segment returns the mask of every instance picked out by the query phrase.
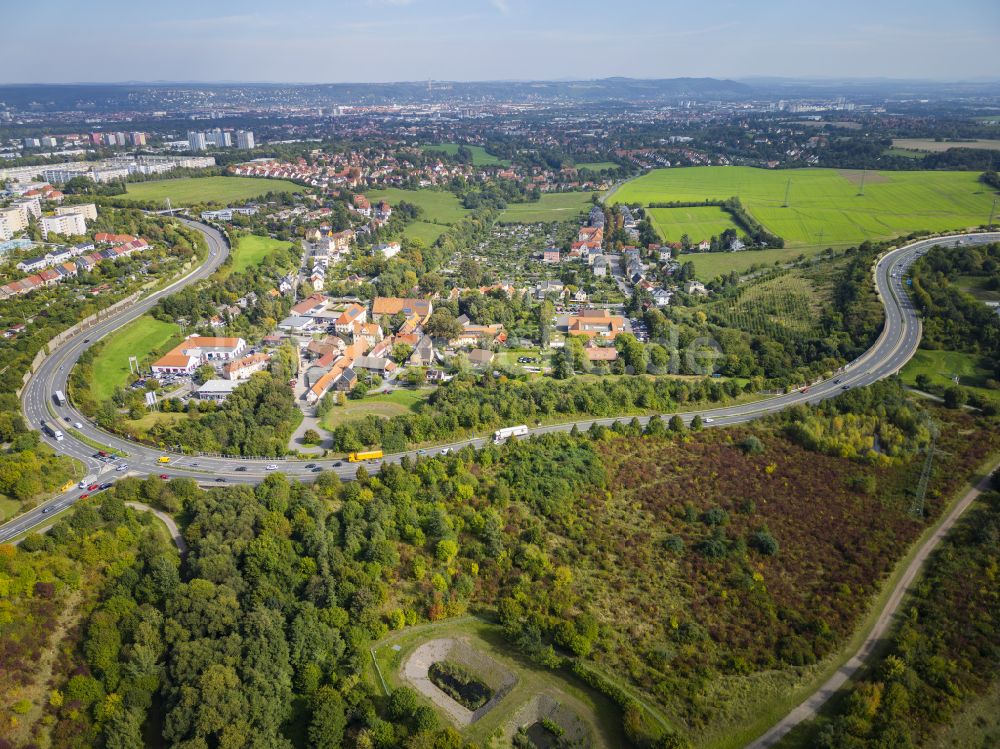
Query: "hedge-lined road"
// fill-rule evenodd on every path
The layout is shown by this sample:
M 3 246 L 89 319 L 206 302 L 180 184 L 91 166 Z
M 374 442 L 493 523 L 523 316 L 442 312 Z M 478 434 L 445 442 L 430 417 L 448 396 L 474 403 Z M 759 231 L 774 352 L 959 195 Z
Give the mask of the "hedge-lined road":
M 94 443 L 127 453 L 129 472 L 192 478 L 204 484 L 220 482 L 256 483 L 269 473 L 268 465 L 296 478 L 306 479 L 314 475 L 314 468 L 299 460 L 252 460 L 239 458 L 182 456 L 141 446 L 101 430 L 71 406 L 56 407 L 51 397 L 58 390 L 66 392 L 69 373 L 78 358 L 95 342 L 145 313 L 162 297 L 212 274 L 230 252 L 224 237 L 212 227 L 193 221 L 184 222 L 203 233 L 210 249 L 205 263 L 186 277 L 105 320 L 89 330 L 65 341 L 43 361 L 23 390 L 22 403 L 25 416 L 31 427 L 38 428 L 41 420 L 57 421 L 67 436 L 59 443 L 43 434 L 43 439 L 56 450 L 85 462 L 91 483 L 105 482 L 118 475 L 108 463 L 94 459 L 95 449 L 77 438 L 67 428 L 69 421 L 84 424 L 80 432 Z M 837 395 L 847 388 L 867 385 L 897 373 L 916 351 L 920 340 L 921 323 L 904 290 L 906 268 L 933 245 L 981 244 L 1000 240 L 1000 233 L 983 233 L 922 240 L 883 255 L 875 270 L 876 287 L 885 308 L 885 323 L 876 344 L 832 378 L 812 385 L 807 392 L 796 391 L 756 402 L 680 414 L 687 423 L 698 413 L 710 427 L 740 424 L 800 403 L 815 403 Z M 76 489 L 53 498 L 0 527 L 0 543 L 45 522 L 52 513 L 73 504 L 86 490 Z M 610 425 L 620 419 L 604 418 L 530 428 L 530 435 L 589 428 L 593 424 Z M 413 450 L 386 456 L 385 461 L 397 462 L 404 456 L 412 457 L 471 445 L 478 448 L 489 442 L 489 437 L 468 439 L 426 451 Z M 345 461 L 314 459 L 310 464 L 334 471 L 345 479 L 352 479 L 358 467 Z M 369 470 L 378 470 L 381 460 L 365 464 Z M 168 465 L 158 462 L 163 454 L 171 457 Z M 650 417 L 638 418 L 644 425 Z

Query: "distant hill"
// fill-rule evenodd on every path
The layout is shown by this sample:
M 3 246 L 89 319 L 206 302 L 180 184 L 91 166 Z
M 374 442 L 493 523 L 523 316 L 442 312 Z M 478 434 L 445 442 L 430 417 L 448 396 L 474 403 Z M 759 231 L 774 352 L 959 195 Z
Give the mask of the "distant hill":
M 126 109 L 140 112 L 176 108 L 180 91 L 190 92 L 195 100 L 198 93 L 212 93 L 212 102 L 223 105 L 230 101 L 246 105 L 248 92 L 262 104 L 270 101 L 320 106 L 361 104 L 496 100 L 503 101 L 561 100 L 572 101 L 661 101 L 681 98 L 726 99 L 744 97 L 753 90 L 746 83 L 710 78 L 639 79 L 629 78 L 608 78 L 593 80 L 563 81 L 405 82 L 381 83 L 293 84 L 242 83 L 236 84 L 163 83 L 83 84 L 25 84 L 0 86 L 0 101 L 18 110 L 31 109 L 41 112 L 64 111 L 105 111 Z M 166 105 L 168 90 L 170 94 L 170 105 Z

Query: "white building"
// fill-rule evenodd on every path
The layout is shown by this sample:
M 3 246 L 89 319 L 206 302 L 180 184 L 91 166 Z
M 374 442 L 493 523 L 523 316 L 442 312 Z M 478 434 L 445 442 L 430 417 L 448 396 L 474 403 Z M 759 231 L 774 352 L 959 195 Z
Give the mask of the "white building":
M 81 215 L 86 220 L 96 220 L 98 215 L 96 206 L 93 202 L 89 204 L 83 204 L 60 206 L 55 209 L 56 216 L 77 215 Z
M 40 222 L 40 227 L 43 238 L 47 239 L 49 234 L 54 233 L 66 236 L 73 235 L 82 235 L 86 233 L 86 222 L 83 216 L 79 214 L 71 214 L 60 216 L 43 216 Z
M 238 130 L 236 134 L 236 140 L 237 148 L 244 150 L 252 150 L 255 146 L 254 133 L 251 131 Z
M 193 151 L 201 151 L 205 150 L 207 146 L 207 141 L 204 132 L 188 131 L 188 139 L 189 149 Z

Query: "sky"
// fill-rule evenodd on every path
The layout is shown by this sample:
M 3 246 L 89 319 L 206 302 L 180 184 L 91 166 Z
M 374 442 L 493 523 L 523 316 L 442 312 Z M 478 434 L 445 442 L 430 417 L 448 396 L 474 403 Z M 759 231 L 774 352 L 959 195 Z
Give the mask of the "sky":
M 623 76 L 643 78 L 697 77 L 742 78 L 755 76 L 810 77 L 881 77 L 944 80 L 1000 80 L 1000 0 L 685 0 L 634 0 L 625 3 L 591 0 L 205 0 L 57 0 L 21 2 L 5 7 L 0 32 L 0 81 L 8 83 L 155 81 L 369 82 L 426 80 L 583 79 Z

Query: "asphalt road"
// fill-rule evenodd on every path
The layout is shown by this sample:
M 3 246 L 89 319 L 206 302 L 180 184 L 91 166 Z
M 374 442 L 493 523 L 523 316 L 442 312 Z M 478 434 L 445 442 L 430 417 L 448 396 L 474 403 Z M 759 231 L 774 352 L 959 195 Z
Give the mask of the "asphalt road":
M 203 233 L 209 244 L 209 256 L 205 264 L 189 275 L 62 344 L 42 363 L 23 390 L 22 403 L 25 417 L 33 428 L 38 428 L 41 420 L 52 421 L 50 406 L 67 436 L 58 443 L 43 433 L 43 439 L 58 451 L 81 460 L 87 466 L 89 484 L 105 482 L 127 473 L 115 471 L 115 464 L 127 463 L 128 472 L 191 478 L 203 484 L 230 483 L 257 483 L 274 470 L 296 478 L 309 480 L 317 468 L 334 471 L 344 479 L 354 478 L 357 465 L 328 459 L 302 460 L 254 460 L 235 458 L 185 456 L 141 446 L 99 429 L 71 406 L 57 407 L 51 398 L 56 390 L 66 391 L 67 378 L 74 363 L 87 348 L 150 309 L 161 297 L 211 274 L 223 262 L 229 250 L 224 238 L 215 229 L 193 221 L 184 222 Z M 679 414 L 688 422 L 698 413 L 709 427 L 743 423 L 800 403 L 816 403 L 841 393 L 844 389 L 866 385 L 897 373 L 915 352 L 920 342 L 921 323 L 904 290 L 906 268 L 921 254 L 934 245 L 977 244 L 1000 241 L 1000 233 L 983 233 L 922 240 L 885 254 L 876 267 L 876 286 L 885 308 L 885 325 L 874 346 L 830 379 L 810 385 L 808 392 L 796 391 L 751 403 Z M 68 506 L 88 492 L 76 489 L 51 499 L 0 527 L 0 542 L 46 522 L 51 514 Z M 96 451 L 67 432 L 67 419 L 84 424 L 80 432 L 95 442 L 128 453 L 128 457 L 113 465 L 93 458 Z M 397 462 L 404 456 L 414 457 L 467 446 L 482 447 L 490 438 L 475 438 L 423 450 L 386 455 L 384 461 Z M 589 428 L 593 424 L 611 425 L 620 418 L 605 418 L 530 428 L 529 435 Z M 369 461 L 365 465 L 369 471 L 377 471 L 382 461 Z M 162 455 L 170 458 L 168 465 L 158 462 Z M 644 425 L 649 417 L 638 418 Z

